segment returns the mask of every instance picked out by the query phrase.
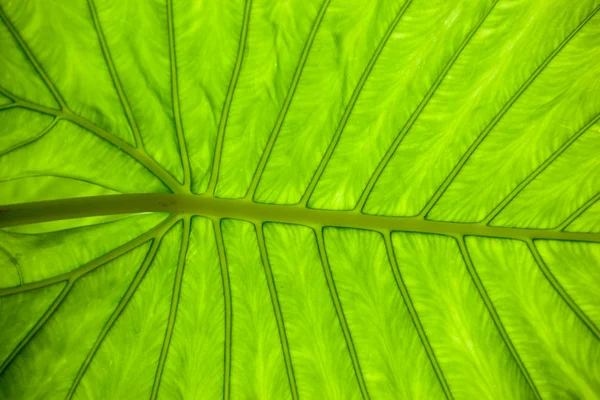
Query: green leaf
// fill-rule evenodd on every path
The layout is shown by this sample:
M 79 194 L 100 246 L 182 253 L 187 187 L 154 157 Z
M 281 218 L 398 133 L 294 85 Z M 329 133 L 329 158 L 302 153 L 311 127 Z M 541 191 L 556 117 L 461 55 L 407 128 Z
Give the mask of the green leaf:
M 74 0 L 59 2 L 0 0 L 0 383 L 1 399 L 240 398 L 583 399 L 600 398 L 600 81 L 600 1 L 553 0 L 312 0 L 150 1 Z

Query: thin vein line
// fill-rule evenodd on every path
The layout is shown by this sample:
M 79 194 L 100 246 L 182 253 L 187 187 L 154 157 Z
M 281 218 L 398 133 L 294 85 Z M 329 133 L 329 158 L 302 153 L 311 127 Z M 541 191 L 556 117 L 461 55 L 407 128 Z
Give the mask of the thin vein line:
M 487 136 L 513 105 L 541 73 L 569 42 L 600 9 L 600 4 L 566 37 L 563 40 L 559 46 L 551 53 L 547 57 L 513 95 L 509 100 L 489 123 L 479 135 L 442 183 L 418 215 L 425 217 L 450 185 L 454 179 L 471 156 Z
M 447 399 L 453 399 L 452 393 L 441 368 L 438 362 L 432 347 L 416 310 L 404 281 L 395 257 L 394 251 L 390 236 L 391 232 L 382 231 L 381 233 L 384 239 L 387 253 L 397 286 L 403 298 L 405 304 L 409 312 L 412 321 L 416 329 L 420 339 L 425 349 L 430 362 Z
M 526 186 L 538 176 L 568 148 L 592 126 L 600 119 L 600 114 L 598 114 L 589 122 L 585 125 L 555 151 L 524 180 L 510 192 L 508 196 L 495 207 L 481 222 L 482 223 L 488 225 Z
M 0 87 L 0 92 L 13 100 L 21 107 L 49 115 L 61 118 L 75 124 L 111 144 L 130 156 L 143 166 L 166 186 L 172 193 L 183 193 L 181 185 L 153 159 L 147 154 L 132 146 L 121 139 L 111 134 L 89 121 L 67 109 L 59 110 L 36 104 L 20 98 L 12 94 Z
M 173 115 L 175 123 L 175 127 L 179 146 L 179 151 L 181 159 L 184 176 L 182 185 L 186 188 L 186 192 L 190 192 L 191 182 L 191 170 L 184 133 L 182 121 L 179 96 L 175 38 L 173 4 L 172 0 L 167 0 L 167 15 L 169 38 L 169 47 L 171 78 L 171 94 L 173 109 Z
M 22 142 L 14 145 L 0 152 L 0 157 L 5 155 L 11 152 L 35 142 L 40 139 L 52 130 L 60 119 L 61 117 L 55 116 L 51 122 L 39 133 L 37 135 Z
M 117 92 L 122 106 L 124 110 L 130 126 L 134 135 L 135 145 L 136 148 L 143 147 L 143 142 L 139 130 L 129 103 L 121 83 L 115 66 L 111 56 L 110 50 L 103 32 L 98 14 L 93 0 L 88 0 L 88 7 L 89 7 L 93 22 L 103 54 L 104 58 L 109 70 L 112 81 Z
M 600 199 L 600 193 L 598 193 L 592 197 L 588 200 L 572 214 L 555 229 L 555 230 L 559 231 L 563 231 L 574 221 L 592 206 Z
M 526 243 L 537 265 L 550 284 L 569 307 L 598 340 L 600 340 L 600 330 L 596 326 L 569 295 L 562 286 L 550 270 L 543 260 L 533 240 L 528 240 Z
M 19 344 L 11 353 L 0 367 L 0 377 L 15 358 L 45 324 L 62 303 L 65 298 L 70 291 L 74 282 L 69 280 L 59 295 L 48 309 L 32 329 L 28 333 Z
M 164 235 L 163 233 L 159 237 L 152 239 L 152 244 L 141 266 L 127 290 L 108 320 L 103 327 L 94 344 L 88 353 L 75 378 L 66 396 L 66 400 L 71 400 L 80 382 L 105 338 L 125 308 L 139 286 L 149 267 L 153 261 Z
M 60 93 L 41 65 L 37 60 L 25 41 L 21 36 L 15 26 L 9 20 L 2 7 L 0 7 L 0 17 L 3 21 L 17 42 L 18 46 L 19 46 L 44 82 L 59 105 L 61 109 L 65 109 L 67 107 L 65 102 Z
M 206 193 L 213 195 L 215 191 L 221 164 L 221 159 L 224 135 L 227 123 L 229 112 L 233 98 L 234 93 L 240 73 L 245 51 L 246 43 L 248 34 L 250 15 L 252 0 L 246 0 L 242 27 L 236 60 L 222 112 L 219 124 L 216 141 L 213 161 L 210 178 Z
M 169 350 L 177 314 L 178 305 L 179 305 L 182 283 L 189 241 L 191 226 L 189 216 L 183 219 L 183 234 L 173 291 L 168 323 L 158 365 L 156 372 L 152 390 L 151 399 L 155 400 L 158 394 L 164 368 Z
M 383 171 L 390 161 L 396 150 L 404 138 L 408 133 L 441 84 L 444 79 L 464 49 L 469 43 L 473 37 L 493 10 L 498 1 L 496 0 L 490 7 L 476 26 L 472 29 L 452 56 L 448 61 L 428 91 L 410 117 L 406 122 L 383 157 L 378 164 L 366 185 L 354 209 L 357 212 L 362 211 L 369 196 Z
M 0 110 L 5 110 L 13 108 L 18 107 L 18 104 L 14 102 L 10 103 L 8 103 L 6 104 L 0 105 Z
M 339 321 L 341 326 L 353 367 L 361 393 L 364 399 L 368 399 L 370 398 L 362 372 L 357 354 L 352 339 L 350 330 L 347 323 L 337 291 L 326 253 L 322 229 L 314 229 L 315 234 L 322 266 L 327 282 L 329 290 L 336 312 Z
M 113 260 L 130 251 L 151 239 L 155 237 L 158 233 L 163 231 L 171 225 L 176 217 L 173 216 L 168 218 L 149 231 L 125 244 L 118 247 L 98 258 L 71 271 L 46 279 L 26 284 L 21 286 L 5 288 L 0 289 L 0 297 L 33 290 L 43 287 L 49 286 L 64 281 L 74 281 L 80 277 Z
M 519 355 L 503 325 L 499 316 L 491 300 L 488 295 L 484 285 L 477 272 L 467 249 L 464 236 L 457 236 L 455 238 L 459 247 L 461 255 L 467 267 L 467 269 L 475 285 L 480 296 L 483 300 L 488 311 L 497 329 L 519 368 L 521 373 L 527 382 L 537 399 L 542 399 L 539 392 L 525 365 Z
M 26 174 L 19 175 L 15 175 L 10 178 L 6 179 L 0 179 L 0 183 L 11 182 L 24 179 L 35 178 L 45 178 L 49 177 L 54 178 L 59 178 L 72 180 L 85 183 L 92 185 L 118 193 L 122 193 L 120 191 L 114 188 L 85 179 L 66 175 L 58 174 L 42 173 L 28 175 Z
M 276 287 L 271 267 L 269 261 L 265 241 L 264 233 L 260 224 L 255 223 L 254 226 L 257 233 L 257 238 L 263 265 L 269 289 L 272 304 L 278 327 L 280 343 L 281 344 L 286 367 L 291 394 L 293 399 L 296 400 L 299 398 L 298 391 L 295 379 L 292 360 L 286 333 L 283 315 L 281 310 Z
M 7 249 L 0 244 L 0 253 L 2 253 L 6 255 L 6 256 L 9 260 L 14 266 L 17 272 L 19 280 L 19 286 L 23 286 L 24 282 L 22 271 L 18 261 Z
M 301 205 L 306 206 L 315 189 L 317 184 L 323 173 L 337 145 L 358 98 L 379 57 L 392 34 L 405 12 L 412 2 L 412 0 L 407 0 L 401 8 L 380 41 L 355 88 L 351 98 L 338 125 L 338 127 L 331 140 L 329 145 L 300 202 Z
M 324 0 L 306 41 L 289 88 L 285 99 L 270 136 L 264 149 L 254 174 L 248 190 L 243 199 L 252 199 L 256 191 L 259 182 L 279 133 L 283 125 L 285 118 L 290 107 L 302 74 L 302 72 L 306 63 L 317 33 L 331 0 Z
M 224 301 L 225 327 L 225 335 L 224 366 L 224 383 L 223 394 L 224 400 L 229 400 L 230 398 L 231 361 L 232 343 L 232 311 L 231 292 L 227 262 L 224 245 L 223 236 L 220 224 L 221 223 L 220 219 L 212 219 L 214 228 L 221 269 L 222 280 Z

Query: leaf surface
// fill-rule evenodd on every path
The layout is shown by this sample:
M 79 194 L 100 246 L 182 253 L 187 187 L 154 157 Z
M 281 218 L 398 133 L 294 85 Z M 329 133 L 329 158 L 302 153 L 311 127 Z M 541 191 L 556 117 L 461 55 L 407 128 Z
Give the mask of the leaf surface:
M 0 0 L 0 395 L 2 399 L 207 398 L 301 398 L 592 399 L 600 397 L 600 246 L 600 3 L 596 0 L 566 1 L 500 0 L 286 1 L 254 0 L 219 2 L 77 0 L 54 2 Z

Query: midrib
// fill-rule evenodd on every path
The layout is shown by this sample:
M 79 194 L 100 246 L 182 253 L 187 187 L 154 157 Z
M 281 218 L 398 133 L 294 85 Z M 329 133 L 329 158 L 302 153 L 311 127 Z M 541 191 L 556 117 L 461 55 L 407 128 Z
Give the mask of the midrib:
M 5 227 L 67 219 L 96 216 L 150 212 L 162 212 L 203 216 L 215 218 L 229 218 L 245 220 L 257 223 L 274 222 L 305 225 L 315 228 L 330 226 L 373 230 L 382 232 L 401 231 L 447 235 L 455 237 L 470 235 L 527 240 L 534 239 L 546 239 L 596 242 L 600 243 L 600 233 L 565 232 L 557 229 L 537 229 L 497 227 L 476 223 L 465 223 L 430 221 L 419 217 L 397 217 L 366 215 L 353 211 L 335 211 L 311 209 L 296 205 L 280 205 L 256 203 L 243 199 L 223 199 L 200 195 L 178 194 L 121 194 L 113 195 L 75 198 L 27 203 L 0 206 L 0 227 Z

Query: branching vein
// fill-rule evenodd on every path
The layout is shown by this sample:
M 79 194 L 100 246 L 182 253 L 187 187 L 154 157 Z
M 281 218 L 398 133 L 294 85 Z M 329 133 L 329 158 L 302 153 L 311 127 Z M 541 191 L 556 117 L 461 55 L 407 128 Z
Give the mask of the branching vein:
M 133 133 L 134 134 L 135 144 L 137 148 L 143 148 L 143 142 L 139 130 L 129 103 L 119 78 L 116 68 L 112 59 L 108 45 L 102 29 L 98 14 L 93 0 L 88 0 L 88 4 L 94 25 L 102 51 L 105 60 L 112 80 Z
M 306 206 L 315 189 L 317 184 L 323 173 L 337 145 L 358 98 L 364 86 L 387 42 L 405 12 L 412 2 L 412 0 L 407 0 L 398 13 L 388 28 L 374 52 L 361 77 L 346 107 L 342 117 L 326 151 L 317 168 L 300 202 L 301 205 Z
M 271 300 L 278 327 L 280 343 L 282 347 L 292 398 L 295 400 L 299 399 L 298 391 L 294 375 L 292 360 L 286 333 L 283 315 L 281 310 L 276 287 L 267 252 L 264 234 L 260 224 L 255 224 L 255 229 L 257 233 L 257 238 L 263 265 L 270 293 Z
M 404 281 L 396 260 L 391 239 L 391 233 L 385 231 L 381 233 L 384 238 L 387 254 L 397 286 L 403 298 L 405 304 L 409 312 L 412 321 L 418 333 L 420 339 L 426 351 L 429 360 L 435 372 L 437 378 L 444 392 L 447 399 L 453 399 L 451 391 L 436 357 L 416 310 Z
M 32 103 L 16 96 L 4 89 L 0 87 L 0 92 L 14 101 L 20 107 L 56 117 L 68 121 L 77 125 L 91 133 L 101 138 L 130 156 L 146 168 L 169 188 L 174 193 L 182 193 L 181 185 L 153 159 L 148 155 L 89 121 L 67 109 L 59 110 Z
M 528 240 L 526 243 L 536 263 L 546 278 L 559 295 L 583 323 L 592 333 L 600 341 L 600 331 L 598 328 L 573 300 L 565 290 L 560 283 L 552 273 L 543 260 L 533 240 Z
M 167 16 L 169 36 L 169 51 L 170 59 L 171 81 L 171 94 L 173 109 L 173 114 L 175 125 L 184 177 L 183 185 L 186 192 L 190 192 L 191 180 L 191 172 L 189 160 L 182 121 L 179 98 L 178 78 L 177 71 L 176 50 L 174 26 L 173 4 L 172 0 L 167 0 Z
M 152 244 L 141 266 L 129 287 L 108 320 L 103 327 L 93 346 L 88 353 L 73 382 L 66 397 L 67 400 L 72 399 L 80 382 L 105 338 L 108 334 L 132 297 L 139 286 L 146 272 L 154 259 L 161 241 L 164 233 L 159 236 L 152 239 Z
M 69 280 L 59 295 L 40 319 L 17 346 L 0 366 L 0 377 L 15 358 L 24 347 L 26 347 L 31 340 L 52 316 L 54 313 L 62 303 L 70 291 L 73 286 L 73 280 Z
M 190 217 L 183 218 L 183 233 L 175 279 L 170 311 L 169 316 L 168 323 L 158 365 L 156 372 L 152 390 L 151 399 L 153 400 L 157 398 L 161 381 L 162 375 L 166 361 L 176 320 L 177 313 L 180 297 L 187 252 L 189 243 L 190 231 L 191 228 Z
M 220 219 L 214 219 L 212 220 L 215 233 L 216 243 L 220 262 L 222 279 L 224 302 L 225 330 L 224 369 L 224 379 L 223 396 L 224 400 L 230 400 L 231 363 L 232 341 L 232 302 L 228 268 Z
M 102 256 L 90 262 L 71 271 L 46 279 L 26 284 L 21 286 L 5 288 L 0 288 L 0 297 L 33 290 L 55 284 L 60 282 L 67 281 L 73 282 L 82 276 L 138 247 L 149 240 L 156 238 L 159 234 L 163 233 L 172 225 L 175 217 L 171 216 L 159 224 L 151 230 L 123 245 L 116 248 Z
M 66 104 L 60 93 L 41 65 L 35 57 L 33 53 L 25 41 L 18 32 L 16 28 L 8 18 L 1 6 L 0 8 L 0 17 L 7 27 L 15 39 L 17 43 L 43 81 L 46 85 L 61 108 L 62 109 L 66 109 Z
M 358 212 L 362 210 L 377 181 L 388 164 L 396 150 L 404 138 L 408 133 L 421 113 L 427 105 L 458 58 L 464 49 L 468 44 L 487 18 L 491 13 L 498 1 L 496 0 L 487 11 L 479 22 L 470 32 L 465 38 L 454 54 L 448 61 L 441 72 L 424 97 L 402 128 L 390 147 L 388 149 L 368 181 L 354 209 Z
M 325 14 L 331 0 L 324 0 L 324 1 L 314 22 L 304 47 L 297 66 L 289 89 L 273 129 L 271 133 L 254 174 L 248 190 L 244 198 L 249 199 L 253 198 L 257 188 L 258 184 L 263 173 L 276 140 L 283 125 L 286 116 L 289 109 L 306 63 L 317 33 Z
M 467 267 L 467 269 L 472 279 L 475 284 L 480 296 L 483 300 L 488 311 L 497 329 L 519 368 L 523 376 L 537 399 L 541 399 L 539 392 L 525 365 L 519 355 L 503 325 L 499 316 L 474 266 L 466 245 L 464 236 L 458 236 L 456 239 L 463 259 Z
M 214 155 L 210 178 L 206 193 L 212 195 L 214 193 L 218 178 L 221 162 L 222 151 L 224 136 L 230 109 L 235 89 L 241 70 L 249 28 L 250 14 L 252 4 L 252 0 L 246 0 L 241 33 L 236 61 L 227 93 L 224 104 L 220 120 L 216 139 Z
M 588 200 L 556 228 L 557 231 L 563 231 L 574 221 L 598 201 L 600 200 L 600 192 L 599 192 Z
M 450 185 L 471 156 L 487 136 L 504 116 L 512 106 L 550 63 L 597 12 L 600 8 L 600 4 L 567 36 L 563 40 L 559 46 L 547 56 L 547 57 L 536 69 L 532 74 L 521 86 L 488 124 L 464 154 L 427 203 L 419 214 L 419 216 L 427 217 L 427 215 Z
M 568 148 L 592 126 L 600 119 L 600 113 L 578 131 L 554 152 L 541 164 L 524 180 L 519 185 L 513 189 L 505 199 L 496 206 L 482 222 L 482 223 L 487 225 L 531 182 L 538 176 Z
M 326 253 L 322 229 L 314 229 L 315 233 L 320 257 L 322 266 L 327 282 L 329 290 L 342 330 L 358 384 L 360 388 L 363 398 L 367 400 L 370 398 L 368 392 L 357 354 L 352 339 L 350 330 L 347 323 L 337 291 Z

